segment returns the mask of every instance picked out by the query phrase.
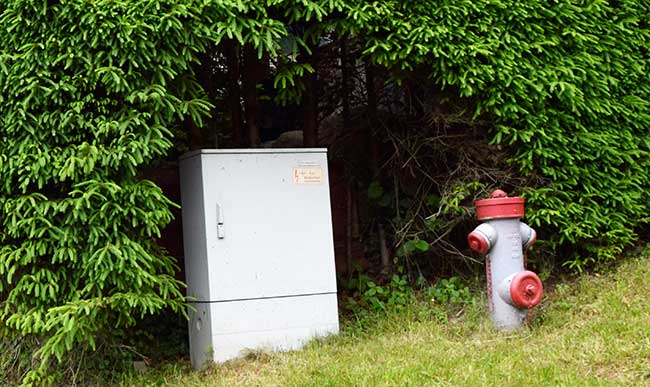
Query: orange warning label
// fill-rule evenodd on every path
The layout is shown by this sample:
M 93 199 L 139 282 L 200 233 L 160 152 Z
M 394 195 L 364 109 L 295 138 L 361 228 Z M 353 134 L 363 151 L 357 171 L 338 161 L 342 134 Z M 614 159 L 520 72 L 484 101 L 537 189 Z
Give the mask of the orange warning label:
M 294 184 L 323 184 L 323 172 L 322 168 L 318 167 L 299 167 L 293 169 L 293 180 Z

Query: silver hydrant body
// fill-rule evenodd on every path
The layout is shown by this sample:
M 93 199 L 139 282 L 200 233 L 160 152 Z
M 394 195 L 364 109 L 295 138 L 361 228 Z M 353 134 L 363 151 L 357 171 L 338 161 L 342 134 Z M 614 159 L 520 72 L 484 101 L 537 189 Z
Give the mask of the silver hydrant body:
M 468 242 L 471 249 L 486 256 L 486 269 L 488 288 L 488 307 L 491 319 L 498 329 L 509 330 L 519 328 L 525 321 L 529 311 L 540 302 L 543 290 L 542 282 L 536 274 L 525 269 L 524 251 L 536 241 L 536 233 L 531 227 L 520 221 L 524 214 L 524 199 L 520 197 L 508 197 L 504 191 L 496 190 L 491 194 L 491 198 L 475 201 L 477 219 L 484 222 L 468 235 Z

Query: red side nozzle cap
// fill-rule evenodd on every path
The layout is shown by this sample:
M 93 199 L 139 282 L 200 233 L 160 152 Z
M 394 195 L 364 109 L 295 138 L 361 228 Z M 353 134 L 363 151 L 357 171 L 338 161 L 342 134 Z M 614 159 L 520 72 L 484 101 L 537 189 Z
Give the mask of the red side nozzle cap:
M 524 309 L 532 308 L 538 304 L 541 300 L 543 292 L 543 286 L 541 281 L 535 273 L 530 271 L 523 271 L 516 274 L 513 278 L 510 284 L 510 293 L 513 304 L 518 307 Z
M 489 248 L 489 243 L 483 235 L 477 232 L 471 232 L 468 236 L 468 243 L 471 249 L 478 253 L 483 254 L 487 252 Z
M 480 220 L 485 220 L 505 218 L 520 218 L 524 216 L 524 199 L 520 197 L 507 197 L 507 194 L 502 190 L 496 190 L 492 192 L 490 199 L 479 200 L 475 202 L 477 219 Z

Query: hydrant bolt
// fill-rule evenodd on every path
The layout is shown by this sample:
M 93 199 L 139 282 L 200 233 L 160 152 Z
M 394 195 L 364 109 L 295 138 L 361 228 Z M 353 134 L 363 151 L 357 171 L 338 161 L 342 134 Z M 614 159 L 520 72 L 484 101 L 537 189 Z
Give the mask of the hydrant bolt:
M 534 285 L 527 285 L 525 291 L 527 296 L 531 297 L 535 294 L 536 288 Z
M 490 194 L 491 198 L 502 198 L 507 197 L 507 193 L 505 191 L 498 189 L 494 191 Z

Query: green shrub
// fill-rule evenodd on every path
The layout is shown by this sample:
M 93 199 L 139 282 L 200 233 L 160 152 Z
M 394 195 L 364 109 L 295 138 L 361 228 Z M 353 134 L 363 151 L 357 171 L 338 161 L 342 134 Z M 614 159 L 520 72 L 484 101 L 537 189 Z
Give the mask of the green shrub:
M 377 64 L 393 68 L 398 77 L 413 71 L 429 73 L 432 85 L 475 101 L 474 116 L 492 121 L 493 142 L 511 150 L 513 164 L 521 174 L 538 176 L 536 185 L 519 189 L 527 198 L 529 223 L 546 231 L 540 235 L 557 251 L 569 251 L 558 260 L 578 270 L 596 261 L 612 259 L 636 239 L 635 230 L 648 223 L 650 208 L 650 31 L 650 6 L 645 0 L 553 2 L 449 0 L 438 2 L 392 0 L 349 6 L 345 26 L 363 36 L 364 54 Z
M 181 283 L 174 278 L 174 260 L 153 241 L 172 217 L 169 207 L 173 205 L 153 182 L 137 178 L 138 168 L 164 156 L 172 145 L 170 127 L 186 116 L 193 116 L 199 125 L 209 106 L 190 77 L 178 78 L 179 74 L 191 74 L 191 65 L 208 40 L 200 22 L 201 2 L 147 1 L 99 1 L 9 1 L 0 6 L 0 228 L 0 328 L 7 337 L 27 335 L 39 338 L 40 345 L 34 356 L 39 366 L 25 377 L 23 384 L 54 382 L 60 375 L 46 370 L 53 360 L 61 361 L 72 348 L 95 347 L 98 335 L 116 333 L 135 323 L 138 318 L 169 308 L 180 312 L 184 305 Z

